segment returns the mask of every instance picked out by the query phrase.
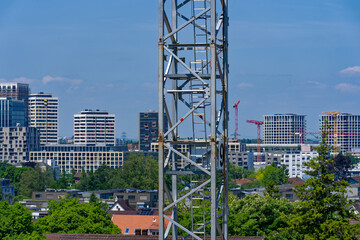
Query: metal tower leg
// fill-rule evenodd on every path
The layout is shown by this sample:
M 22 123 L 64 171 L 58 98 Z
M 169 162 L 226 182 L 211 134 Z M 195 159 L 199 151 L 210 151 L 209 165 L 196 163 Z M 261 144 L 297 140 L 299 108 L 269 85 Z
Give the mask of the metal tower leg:
M 215 240 L 217 235 L 227 239 L 228 232 L 228 186 L 227 182 L 228 160 L 227 156 L 228 126 L 228 58 L 227 51 L 228 47 L 227 32 L 228 25 L 227 0 L 159 0 L 159 66 L 158 71 L 159 111 L 159 239 L 166 239 L 171 230 L 173 240 L 178 239 L 178 233 L 186 238 L 203 239 L 208 236 Z M 178 222 L 179 207 L 184 205 L 190 209 L 191 215 L 191 226 L 183 226 Z M 168 131 L 164 133 L 164 112 L 168 120 Z M 171 175 L 171 183 L 167 184 L 165 180 L 165 175 Z M 168 225 L 165 230 L 165 219 Z M 182 185 L 182 189 L 178 189 L 178 185 Z

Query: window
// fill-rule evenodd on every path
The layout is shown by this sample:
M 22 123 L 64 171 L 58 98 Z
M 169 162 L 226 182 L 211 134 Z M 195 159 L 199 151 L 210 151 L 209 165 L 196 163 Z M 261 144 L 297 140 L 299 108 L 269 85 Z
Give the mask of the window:
M 128 198 L 130 200 L 135 200 L 135 196 L 133 195 L 129 195 Z
M 126 228 L 124 234 L 129 234 L 130 229 L 128 228 Z
M 286 194 L 285 198 L 286 196 L 286 199 L 293 199 L 293 194 Z

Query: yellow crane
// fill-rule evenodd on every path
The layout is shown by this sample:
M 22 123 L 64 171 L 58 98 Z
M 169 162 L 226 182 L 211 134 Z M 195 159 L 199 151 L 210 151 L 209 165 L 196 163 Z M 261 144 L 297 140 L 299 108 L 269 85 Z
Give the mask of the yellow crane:
M 333 133 L 334 143 L 334 152 L 337 152 L 337 139 L 338 133 L 337 122 L 337 118 L 340 113 L 340 111 L 329 111 L 325 112 L 322 112 L 322 114 L 332 115 L 333 117 L 334 125 L 333 123 L 334 129 Z

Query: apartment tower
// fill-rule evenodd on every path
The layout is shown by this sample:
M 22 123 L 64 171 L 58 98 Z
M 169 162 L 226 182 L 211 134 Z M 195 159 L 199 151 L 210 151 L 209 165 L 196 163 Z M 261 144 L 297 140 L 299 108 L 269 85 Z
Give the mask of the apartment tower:
M 46 94 L 42 92 L 36 94 L 30 94 L 29 99 L 30 123 L 30 127 L 35 127 L 39 130 L 40 134 L 40 141 L 41 145 L 56 144 L 58 143 L 58 98 L 54 97 L 50 94 Z
M 305 121 L 305 115 L 289 114 L 277 114 L 273 115 L 264 115 L 264 144 L 297 144 L 304 143 L 305 137 L 305 130 L 306 126 Z
M 338 114 L 334 120 L 334 115 L 320 115 L 321 121 L 321 126 L 325 126 L 325 125 L 329 126 L 330 133 L 334 131 L 334 121 L 336 119 L 337 136 L 333 133 L 328 135 L 328 143 L 332 145 L 334 144 L 334 137 L 338 137 L 337 138 L 338 151 L 347 152 L 359 151 L 360 145 L 360 115 L 354 115 L 346 113 Z
M 95 111 L 87 109 L 79 114 L 74 114 L 74 144 L 92 145 L 115 146 L 115 114 L 110 114 L 106 111 L 95 110 Z
M 158 112 L 157 112 L 150 110 L 147 112 L 140 112 L 139 115 L 139 150 L 144 151 L 150 151 L 151 149 L 151 143 L 153 142 L 157 142 L 158 140 L 158 130 L 159 132 L 158 123 Z M 167 119 L 168 118 L 164 117 L 164 132 L 168 131 L 167 130 Z

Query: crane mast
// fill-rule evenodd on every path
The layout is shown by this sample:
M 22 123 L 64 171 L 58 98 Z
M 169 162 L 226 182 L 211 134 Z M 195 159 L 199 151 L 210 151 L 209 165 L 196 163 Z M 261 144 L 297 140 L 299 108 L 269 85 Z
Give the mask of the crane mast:
M 261 160 L 261 151 L 260 146 L 261 142 L 260 135 L 260 126 L 263 125 L 264 122 L 262 121 L 251 120 L 247 120 L 247 123 L 252 123 L 257 125 L 257 162 L 260 162 Z
M 238 134 L 238 106 L 240 102 L 240 100 L 239 100 L 234 104 L 233 108 L 235 109 L 235 140 L 237 140 Z
M 228 129 L 228 0 L 158 0 L 159 29 L 158 46 L 158 64 L 159 150 L 158 154 L 159 170 L 159 239 L 168 239 L 170 231 L 173 240 L 177 239 L 180 231 L 183 238 L 200 239 L 210 239 L 215 240 L 218 235 L 223 239 L 228 239 L 228 160 L 227 153 Z M 191 226 L 182 226 L 179 221 L 179 207 L 185 203 L 189 207 L 191 218 Z M 164 117 L 168 120 L 168 131 L 164 131 Z M 170 176 L 171 182 L 165 180 L 166 175 Z

